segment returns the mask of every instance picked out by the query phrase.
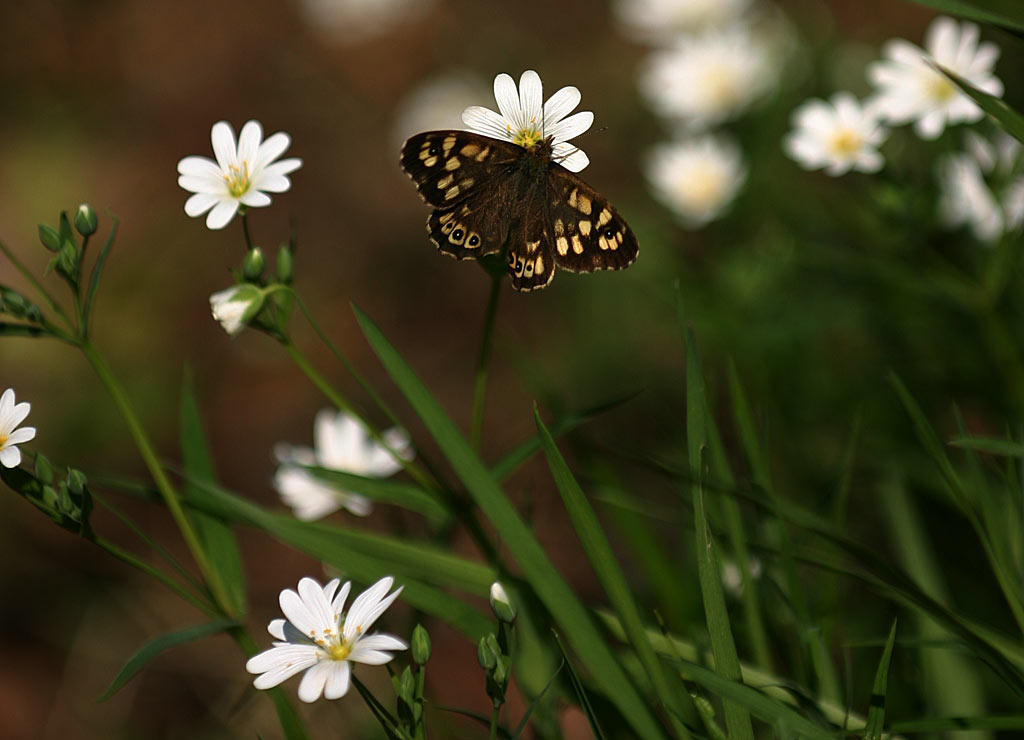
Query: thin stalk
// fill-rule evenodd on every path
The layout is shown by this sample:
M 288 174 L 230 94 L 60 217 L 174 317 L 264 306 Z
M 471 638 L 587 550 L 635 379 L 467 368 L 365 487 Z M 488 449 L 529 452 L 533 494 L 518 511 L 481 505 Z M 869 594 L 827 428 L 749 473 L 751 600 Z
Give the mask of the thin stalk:
M 52 310 L 64 320 L 66 326 L 70 329 L 74 328 L 70 320 L 67 315 L 51 295 L 45 290 L 41 284 L 32 274 L 14 255 L 1 241 L 0 244 L 0 249 L 21 274 L 45 300 Z
M 248 250 L 253 249 L 253 242 L 250 233 L 248 222 L 247 212 L 243 209 L 240 213 L 242 226 L 245 240 Z
M 82 342 L 80 348 L 110 394 L 127 425 L 138 450 L 151 475 L 158 490 L 181 533 L 216 603 L 224 614 L 231 615 L 230 600 L 219 580 L 213 576 L 213 569 L 192 525 L 181 506 L 178 494 L 167 477 L 143 428 L 117 380 L 103 359 L 89 342 Z
M 501 706 L 499 702 L 495 700 L 492 711 L 490 725 L 490 731 L 489 736 L 490 740 L 496 740 Z
M 491 276 L 491 288 L 485 314 L 484 324 L 478 358 L 474 388 L 471 435 L 472 446 L 475 451 L 479 451 L 481 446 L 484 409 L 486 395 L 488 368 L 491 351 L 493 331 L 503 274 L 495 272 Z

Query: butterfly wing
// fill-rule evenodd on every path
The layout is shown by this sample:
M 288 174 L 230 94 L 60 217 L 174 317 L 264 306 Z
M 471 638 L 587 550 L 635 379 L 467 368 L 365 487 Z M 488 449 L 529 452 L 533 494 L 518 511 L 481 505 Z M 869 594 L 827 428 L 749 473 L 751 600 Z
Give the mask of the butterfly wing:
M 636 260 L 639 249 L 637 239 L 625 221 L 608 201 L 576 175 L 553 162 L 548 174 L 546 223 L 550 224 L 554 243 L 553 257 L 558 266 L 572 272 L 590 272 L 600 270 L 617 270 L 626 268 Z
M 508 256 L 508 271 L 513 288 L 522 292 L 528 292 L 546 287 L 554 277 L 555 270 L 554 243 L 551 230 L 552 226 L 547 217 L 546 201 L 548 196 L 542 180 L 541 187 L 523 199 L 522 212 L 513 226 L 509 241 Z
M 439 250 L 457 259 L 470 259 L 500 250 L 504 243 L 511 225 L 515 206 L 515 182 L 513 178 L 517 162 L 524 152 L 518 145 L 465 131 L 434 131 L 415 135 L 406 141 L 401 153 L 401 166 L 413 181 L 424 200 L 436 209 L 428 216 L 427 229 L 431 240 Z

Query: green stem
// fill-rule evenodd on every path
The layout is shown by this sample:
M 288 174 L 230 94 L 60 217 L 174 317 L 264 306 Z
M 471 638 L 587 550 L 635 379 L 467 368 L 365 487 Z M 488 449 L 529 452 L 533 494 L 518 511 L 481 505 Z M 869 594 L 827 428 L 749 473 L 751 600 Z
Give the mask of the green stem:
M 225 615 L 234 615 L 230 606 L 231 601 L 218 578 L 214 577 L 214 571 L 191 523 L 183 510 L 178 494 L 167 477 L 143 428 L 117 380 L 103 359 L 89 342 L 81 342 L 80 348 L 110 394 L 127 425 L 138 450 L 151 475 L 158 490 L 181 533 L 216 603 Z
M 484 408 L 486 395 L 488 368 L 491 351 L 493 330 L 503 274 L 495 272 L 491 276 L 491 288 L 485 314 L 484 324 L 478 358 L 474 388 L 471 435 L 472 448 L 478 452 L 481 446 Z
M 253 242 L 250 233 L 248 222 L 247 212 L 243 210 L 240 213 L 244 236 L 248 250 L 253 249 Z
M 66 326 L 70 329 L 74 328 L 67 315 L 54 299 L 43 287 L 27 268 L 22 264 L 4 244 L 0 241 L 0 249 L 15 267 L 22 275 L 45 300 L 54 312 L 64 320 Z
M 490 732 L 489 736 L 490 740 L 496 740 L 497 736 L 498 725 L 501 706 L 501 703 L 495 700 L 493 706 L 490 724 Z

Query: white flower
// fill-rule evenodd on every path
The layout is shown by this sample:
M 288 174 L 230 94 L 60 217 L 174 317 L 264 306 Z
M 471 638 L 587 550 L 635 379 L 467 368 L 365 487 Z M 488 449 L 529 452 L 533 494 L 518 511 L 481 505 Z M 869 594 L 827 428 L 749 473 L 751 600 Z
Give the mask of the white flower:
M 494 81 L 494 93 L 500 114 L 481 106 L 469 106 L 462 114 L 463 122 L 470 130 L 488 136 L 509 141 L 528 149 L 548 138 L 553 140 L 552 156 L 557 162 L 570 171 L 579 172 L 589 164 L 589 159 L 583 151 L 566 142 L 588 130 L 593 123 L 594 114 L 587 110 L 565 117 L 580 104 L 581 92 L 574 86 L 563 87 L 542 104 L 543 94 L 541 79 L 535 71 L 527 70 L 521 75 L 518 90 L 513 79 L 508 74 L 499 74 Z
M 850 171 L 877 172 L 885 161 L 877 149 L 887 138 L 888 132 L 879 122 L 875 111 L 869 106 L 861 106 L 851 93 L 842 92 L 834 94 L 830 102 L 813 98 L 799 107 L 792 116 L 793 129 L 782 142 L 786 153 L 805 169 L 824 169 L 827 174 L 837 176 Z
M 4 467 L 11 468 L 17 467 L 21 461 L 21 453 L 17 446 L 33 439 L 37 430 L 33 427 L 17 427 L 25 420 L 31 409 L 29 402 L 15 403 L 15 395 L 13 389 L 7 388 L 0 397 L 0 462 Z
M 743 575 L 740 570 L 739 565 L 733 560 L 727 559 L 722 561 L 720 566 L 721 572 L 721 578 L 724 589 L 733 596 L 737 597 L 741 595 L 743 590 Z M 751 557 L 748 562 L 749 572 L 751 579 L 756 580 L 760 577 L 762 570 L 761 562 L 758 558 Z
M 305 670 L 297 695 L 303 702 L 312 703 L 322 695 L 328 699 L 338 699 L 346 694 L 350 685 L 352 662 L 380 666 L 393 659 L 392 651 L 407 649 L 408 644 L 393 635 L 376 633 L 368 635 L 367 631 L 403 590 L 401 586 L 388 596 L 393 580 L 390 576 L 381 579 L 355 599 L 347 615 L 342 614 L 352 582 L 347 582 L 338 591 L 339 579 L 333 579 L 323 588 L 312 578 L 303 578 L 298 585 L 298 592 L 288 589 L 281 592 L 279 602 L 286 619 L 275 619 L 268 624 L 268 631 L 276 640 L 273 647 L 247 660 L 246 671 L 258 675 L 253 682 L 257 689 L 268 689 Z
M 211 136 L 216 162 L 206 157 L 189 155 L 178 162 L 179 186 L 195 194 L 185 202 L 185 212 L 193 218 L 209 211 L 205 224 L 211 229 L 220 229 L 228 224 L 240 207 L 264 207 L 272 202 L 267 192 L 279 193 L 287 191 L 291 184 L 287 175 L 299 168 L 303 161 L 295 158 L 276 161 L 290 145 L 290 136 L 280 131 L 261 142 L 263 133 L 259 122 L 252 120 L 243 125 L 236 147 L 234 131 L 226 121 L 213 124 Z
M 732 142 L 724 138 L 710 135 L 695 139 L 657 146 L 647 158 L 646 173 L 655 196 L 678 215 L 684 224 L 693 229 L 717 218 L 732 201 L 746 178 L 746 171 L 739 148 Z
M 394 140 L 398 146 L 412 135 L 424 131 L 464 128 L 461 111 L 487 94 L 487 86 L 484 80 L 469 72 L 451 71 L 425 81 L 403 98 L 399 104 L 394 127 Z
M 315 449 L 281 443 L 275 446 L 274 453 L 280 465 L 274 476 L 274 485 L 285 504 L 292 508 L 297 518 L 308 521 L 322 518 L 342 507 L 359 516 L 367 516 L 372 510 L 372 502 L 358 494 L 339 490 L 303 467 L 314 466 L 375 478 L 389 477 L 403 466 L 388 449 L 374 440 L 360 421 L 346 412 L 323 408 L 315 418 Z M 382 433 L 383 440 L 403 461 L 413 458 L 411 442 L 406 431 L 396 427 Z
M 251 284 L 238 284 L 213 294 L 209 298 L 212 315 L 221 325 L 224 330 L 231 336 L 237 335 L 241 330 L 259 311 L 262 306 L 264 298 L 262 291 L 256 286 Z
M 618 0 L 613 7 L 620 20 L 633 35 L 642 39 L 663 40 L 683 31 L 691 31 L 736 20 L 740 17 L 750 4 L 750 0 Z
M 1020 143 L 1000 131 L 995 142 L 991 142 L 972 132 L 966 138 L 966 152 L 950 154 L 939 161 L 938 172 L 940 185 L 939 216 L 946 226 L 954 228 L 964 225 L 968 226 L 979 241 L 993 244 L 1006 232 L 1018 229 L 1024 222 L 1024 176 L 1013 176 L 1020 159 Z
M 1000 52 L 997 46 L 990 42 L 979 43 L 979 28 L 969 21 L 961 24 L 947 17 L 938 17 L 927 29 L 924 50 L 902 39 L 891 39 L 883 49 L 884 59 L 868 66 L 868 78 L 877 88 L 875 103 L 886 120 L 896 124 L 915 122 L 915 131 L 924 139 L 936 139 L 947 126 L 961 122 L 973 122 L 982 118 L 984 112 L 952 82 L 930 64 L 935 63 L 948 69 L 978 88 L 995 96 L 1002 96 L 1003 83 L 993 75 L 993 68 Z
M 640 78 L 640 87 L 657 113 L 679 119 L 692 128 L 702 128 L 735 117 L 774 85 L 779 64 L 769 38 L 764 34 L 755 34 L 746 25 L 735 25 L 727 28 L 710 29 L 698 34 L 679 37 L 674 47 L 653 54 Z
M 319 35 L 323 40 L 341 45 L 352 45 L 380 36 L 403 24 L 408 24 L 426 13 L 432 6 L 431 0 L 300 0 L 299 9 L 310 30 Z

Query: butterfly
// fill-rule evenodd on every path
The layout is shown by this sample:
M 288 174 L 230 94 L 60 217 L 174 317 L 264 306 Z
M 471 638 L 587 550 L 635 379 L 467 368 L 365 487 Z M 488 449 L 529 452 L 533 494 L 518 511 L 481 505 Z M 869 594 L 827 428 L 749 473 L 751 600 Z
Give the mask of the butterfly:
M 401 164 L 432 211 L 426 222 L 430 240 L 441 252 L 461 261 L 507 249 L 508 274 L 515 289 L 526 292 L 544 288 L 551 283 L 557 267 L 572 272 L 624 269 L 634 262 L 638 253 L 638 241 L 626 222 L 604 197 L 559 163 L 553 153 L 553 136 L 538 140 L 529 147 L 467 131 L 445 130 L 417 134 L 408 139 L 402 148 Z

